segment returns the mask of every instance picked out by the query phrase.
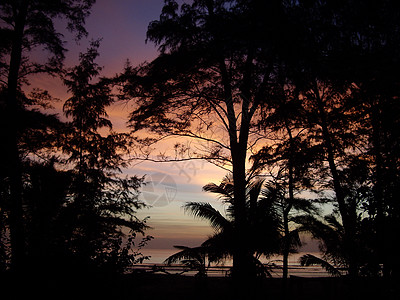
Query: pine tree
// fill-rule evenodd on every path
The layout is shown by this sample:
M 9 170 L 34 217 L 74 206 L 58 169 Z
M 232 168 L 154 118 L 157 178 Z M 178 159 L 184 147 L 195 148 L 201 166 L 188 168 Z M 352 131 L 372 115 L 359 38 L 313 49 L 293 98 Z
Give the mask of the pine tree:
M 124 234 L 123 228 L 127 229 L 133 236 L 144 231 L 147 227 L 144 222 L 135 218 L 135 211 L 146 205 L 138 200 L 138 191 L 143 179 L 135 176 L 125 178 L 121 176 L 121 169 L 127 166 L 124 156 L 128 151 L 131 140 L 127 134 L 114 132 L 106 110 L 113 102 L 114 98 L 107 80 L 95 81 L 101 69 L 94 61 L 98 55 L 99 42 L 94 40 L 86 53 L 80 55 L 80 64 L 66 72 L 64 81 L 72 95 L 64 104 L 64 114 L 72 120 L 68 122 L 63 140 L 62 149 L 67 158 L 65 164 L 73 166 L 72 184 L 69 190 L 68 200 L 65 211 L 68 224 L 71 230 L 67 247 L 88 267 L 99 266 L 106 268 L 111 268 L 114 262 L 114 268 L 122 267 L 115 263 L 116 257 L 112 257 L 112 253 L 117 254 Z M 134 261 L 133 255 L 130 264 Z
M 12 1 L 7 0 L 0 3 L 1 29 L 1 46 L 2 52 L 0 56 L 1 99 L 2 121 L 2 128 L 8 128 L 2 131 L 2 139 L 5 145 L 4 150 L 4 162 L 5 176 L 8 180 L 10 192 L 10 215 L 9 219 L 11 240 L 12 262 L 12 268 L 16 271 L 23 269 L 25 250 L 25 238 L 23 225 L 22 192 L 23 187 L 22 180 L 22 154 L 20 150 L 20 137 L 23 130 L 23 114 L 26 98 L 21 90 L 21 86 L 26 80 L 28 75 L 42 73 L 55 74 L 61 70 L 65 49 L 59 32 L 55 29 L 54 20 L 59 17 L 65 19 L 69 30 L 77 33 L 78 38 L 86 34 L 83 24 L 89 12 L 94 0 L 54 1 L 38 1 L 32 0 Z M 44 49 L 49 55 L 49 59 L 45 63 L 35 62 L 30 55 L 35 49 Z

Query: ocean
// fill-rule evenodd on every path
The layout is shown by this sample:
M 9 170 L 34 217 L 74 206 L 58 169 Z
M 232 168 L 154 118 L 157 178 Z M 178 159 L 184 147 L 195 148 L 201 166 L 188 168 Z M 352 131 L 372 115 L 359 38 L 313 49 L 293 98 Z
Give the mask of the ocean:
M 300 257 L 306 254 L 311 254 L 320 258 L 321 254 L 318 252 L 298 252 L 300 253 L 293 254 L 289 256 L 289 276 L 312 277 L 329 277 L 330 275 L 322 268 L 318 266 L 314 266 L 304 267 L 300 265 L 299 260 Z M 179 251 L 176 249 L 142 249 L 141 251 L 143 255 L 152 257 L 148 260 L 144 261 L 141 265 L 134 267 L 139 268 L 149 269 L 154 265 L 158 266 L 162 265 L 167 257 Z M 282 256 L 276 256 L 268 259 L 262 259 L 262 263 L 272 263 L 276 266 L 271 268 L 272 277 L 282 277 Z M 212 269 L 211 276 L 223 276 L 232 264 L 232 261 L 227 261 L 224 265 L 220 265 Z M 168 272 L 173 273 L 176 266 L 168 269 Z M 196 272 L 188 272 L 184 275 L 194 275 Z M 176 272 L 180 272 L 178 267 Z

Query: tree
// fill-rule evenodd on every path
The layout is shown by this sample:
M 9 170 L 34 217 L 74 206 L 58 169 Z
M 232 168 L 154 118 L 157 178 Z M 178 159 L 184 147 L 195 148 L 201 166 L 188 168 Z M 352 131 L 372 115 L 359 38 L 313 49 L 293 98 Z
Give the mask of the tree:
M 395 129 L 399 121 L 398 114 L 399 110 L 398 97 L 398 80 L 395 74 L 398 67 L 399 57 L 398 46 L 399 42 L 399 4 L 395 1 L 373 1 L 367 4 L 356 1 L 352 2 L 352 10 L 355 17 L 346 19 L 349 29 L 346 33 L 352 37 L 357 33 L 358 38 L 353 41 L 352 45 L 357 58 L 354 63 L 352 76 L 357 87 L 357 94 L 354 98 L 355 108 L 360 115 L 357 133 L 365 138 L 363 158 L 364 162 L 369 163 L 369 173 L 374 196 L 370 200 L 370 217 L 376 229 L 376 250 L 381 264 L 383 264 L 385 277 L 395 276 L 398 265 L 395 258 L 395 245 L 392 238 L 388 233 L 399 228 L 400 212 L 396 197 L 399 185 L 398 134 Z
M 184 149 L 185 159 L 192 158 L 205 159 L 232 172 L 234 184 L 234 235 L 237 239 L 233 256 L 234 272 L 238 277 L 246 275 L 250 268 L 247 245 L 238 241 L 248 232 L 246 221 L 246 177 L 248 155 L 264 136 L 260 135 L 255 124 L 261 119 L 262 107 L 267 115 L 267 106 L 261 106 L 267 101 L 274 75 L 274 66 L 277 50 L 274 43 L 276 36 L 283 28 L 281 20 L 281 6 L 277 2 L 243 1 L 209 1 L 199 0 L 190 4 L 183 4 L 180 8 L 176 1 L 166 1 L 159 20 L 149 24 L 148 39 L 159 45 L 160 55 L 153 61 L 138 68 L 127 67 L 125 72 L 119 79 L 124 81 L 123 94 L 135 100 L 136 107 L 131 114 L 131 125 L 133 130 L 137 132 L 141 130 L 152 133 L 154 139 L 144 139 L 147 143 L 172 137 L 192 139 L 202 144 Z
M 375 198 L 368 198 L 373 202 L 376 225 L 379 231 L 376 235 L 380 258 L 384 265 L 389 265 L 386 260 L 389 247 L 383 246 L 389 239 L 385 238 L 385 206 L 383 182 L 383 161 L 387 155 L 381 146 L 385 143 L 379 136 L 382 132 L 380 122 L 384 119 L 393 125 L 397 123 L 397 118 L 391 114 L 398 109 L 393 99 L 397 97 L 394 86 L 398 85 L 394 71 L 398 66 L 398 7 L 397 1 L 366 1 L 343 1 L 340 6 L 334 1 L 300 1 L 292 7 L 293 20 L 298 22 L 299 36 L 303 42 L 299 42 L 298 54 L 290 70 L 292 81 L 301 92 L 304 105 L 309 113 L 307 118 L 315 137 L 320 137 L 324 148 L 326 161 L 332 179 L 331 184 L 335 194 L 345 233 L 345 243 L 352 261 L 349 265 L 352 276 L 358 274 L 357 257 L 355 253 L 351 254 L 357 247 L 352 243 L 357 239 L 355 229 L 357 220 L 346 190 L 348 183 L 343 172 L 357 155 L 360 160 L 374 162 L 369 165 L 367 172 L 374 175 L 367 184 L 374 186 Z M 398 167 L 393 156 L 391 157 L 390 186 L 396 186 Z M 388 127 L 385 135 L 394 137 L 393 131 Z M 386 111 L 386 118 L 381 118 L 382 111 Z
M 184 246 L 174 246 L 174 248 L 182 250 L 170 256 L 163 262 L 169 265 L 175 263 L 179 261 L 185 264 L 189 269 L 193 270 L 197 270 L 198 272 L 195 276 L 202 277 L 207 277 L 207 249 L 202 246 L 193 248 Z M 208 265 L 209 267 L 210 262 L 209 260 Z
M 342 276 L 349 275 L 353 276 L 353 274 L 349 274 L 349 264 L 355 262 L 349 260 L 349 255 L 344 243 L 345 235 L 343 226 L 337 217 L 337 213 L 325 216 L 322 220 L 312 216 L 303 216 L 295 218 L 301 225 L 300 230 L 304 230 L 312 234 L 313 238 L 318 239 L 320 243 L 320 249 L 322 254 L 322 258 L 309 254 L 303 255 L 300 259 L 300 263 L 305 266 L 316 265 L 322 266 L 329 273 L 333 276 Z M 377 265 L 375 255 L 371 249 L 373 249 L 373 241 L 374 231 L 368 219 L 362 219 L 359 214 L 355 230 L 356 240 L 353 242 L 356 247 L 355 252 L 357 256 L 357 276 L 372 277 L 377 277 L 381 276 L 381 269 Z
M 292 197 L 291 199 L 287 187 L 287 182 L 285 178 L 281 177 L 282 178 L 276 178 L 266 183 L 262 193 L 262 201 L 270 202 L 271 208 L 278 221 L 280 233 L 279 252 L 282 256 L 283 261 L 282 272 L 283 270 L 282 278 L 284 279 L 283 286 L 285 289 L 289 271 L 288 259 L 290 254 L 296 253 L 302 244 L 300 238 L 300 232 L 299 227 L 295 220 L 300 216 L 315 215 L 319 215 L 319 209 L 315 204 L 320 202 L 320 201 L 303 198 L 298 195 Z
M 23 1 L 2 1 L 0 5 L 0 15 L 2 22 L 1 32 L 2 40 L 1 46 L 3 51 L 1 55 L 0 72 L 3 96 L 1 97 L 3 128 L 9 128 L 4 133 L 5 149 L 4 158 L 7 178 L 9 178 L 10 196 L 11 207 L 9 220 L 10 226 L 12 261 L 13 268 L 17 271 L 22 269 L 25 252 L 24 239 L 22 201 L 22 175 L 21 155 L 19 147 L 22 120 L 21 113 L 24 109 L 25 103 L 21 87 L 28 75 L 41 73 L 56 74 L 60 69 L 64 56 L 65 49 L 59 33 L 54 27 L 54 19 L 60 17 L 66 19 L 68 29 L 77 33 L 78 38 L 87 33 L 82 25 L 94 1 L 90 0 L 62 1 L 35 1 L 25 0 Z M 51 55 L 49 60 L 45 63 L 35 62 L 30 54 L 36 49 L 44 48 Z
M 123 178 L 120 174 L 122 168 L 128 166 L 124 156 L 128 151 L 131 140 L 127 134 L 117 133 L 112 130 L 112 124 L 107 115 L 106 108 L 115 100 L 107 80 L 94 81 L 101 69 L 94 61 L 98 55 L 99 41 L 93 41 L 87 51 L 80 55 L 80 64 L 66 71 L 64 82 L 72 95 L 64 104 L 64 111 L 67 117 L 71 118 L 66 127 L 61 148 L 66 157 L 66 164 L 73 166 L 71 183 L 62 216 L 67 224 L 70 231 L 66 237 L 68 250 L 82 262 L 86 267 L 99 266 L 109 269 L 114 265 L 114 269 L 120 268 L 119 263 L 131 263 L 135 260 L 127 254 L 131 246 L 128 242 L 127 251 L 120 251 L 124 228 L 130 230 L 130 242 L 139 233 L 144 234 L 146 220 L 140 220 L 135 217 L 136 209 L 144 208 L 145 204 L 138 200 L 139 190 L 143 180 L 135 176 Z M 144 242 L 148 241 L 151 237 L 145 237 Z M 121 255 L 125 256 L 125 261 L 121 260 Z
M 253 164 L 253 169 L 256 174 L 262 174 L 273 178 L 267 183 L 263 194 L 274 204 L 276 213 L 280 217 L 283 231 L 282 235 L 283 275 L 284 280 L 288 277 L 288 256 L 300 243 L 297 230 L 290 231 L 291 217 L 294 209 L 297 213 L 318 213 L 316 206 L 309 200 L 302 198 L 298 195 L 306 191 L 310 193 L 318 190 L 315 172 L 317 172 L 319 166 L 320 146 L 312 143 L 304 119 L 305 112 L 298 97 L 298 91 L 290 82 L 285 72 L 281 71 L 274 85 L 274 96 L 271 105 L 274 111 L 260 123 L 261 130 L 272 130 L 274 135 L 270 134 L 270 142 L 251 157 Z
M 361 141 L 355 131 L 356 115 L 352 107 L 352 100 L 355 90 L 352 76 L 346 73 L 348 67 L 345 63 L 354 53 L 346 32 L 347 13 L 342 8 L 332 1 L 323 2 L 319 1 L 300 1 L 289 8 L 288 13 L 298 25 L 298 33 L 302 41 L 299 41 L 299 50 L 291 60 L 286 60 L 284 72 L 288 79 L 286 83 L 292 85 L 297 91 L 304 115 L 303 125 L 309 132 L 309 140 L 322 148 L 322 168 L 327 167 L 331 178 L 330 186 L 333 190 L 345 231 L 344 242 L 351 258 L 349 263 L 350 273 L 355 276 L 357 269 L 353 243 L 356 234 L 354 230 L 356 221 L 349 203 L 346 203 L 346 196 L 344 188 L 344 179 L 341 175 L 342 168 L 344 168 L 349 157 L 354 154 Z M 349 8 L 352 1 L 346 1 L 343 5 Z
M 227 175 L 219 185 L 211 183 L 204 186 L 204 190 L 218 195 L 218 197 L 226 206 L 225 214 L 222 214 L 208 203 L 198 202 L 189 202 L 184 205 L 184 210 L 197 218 L 203 219 L 208 221 L 216 232 L 211 236 L 198 247 L 192 248 L 185 247 L 179 252 L 169 257 L 166 261 L 173 262 L 184 259 L 193 259 L 201 263 L 200 265 L 205 266 L 207 257 L 209 263 L 219 263 L 229 258 L 232 258 L 235 252 L 235 246 L 236 240 L 234 228 L 235 222 L 234 207 L 235 203 L 234 198 L 233 179 Z M 248 182 L 246 192 L 246 215 L 247 231 L 246 235 L 241 242 L 246 244 L 248 259 L 251 264 L 251 276 L 270 276 L 269 271 L 259 259 L 263 255 L 268 257 L 279 252 L 279 245 L 280 235 L 279 224 L 272 206 L 272 202 L 265 198 L 261 197 L 261 189 L 264 181 L 256 181 Z

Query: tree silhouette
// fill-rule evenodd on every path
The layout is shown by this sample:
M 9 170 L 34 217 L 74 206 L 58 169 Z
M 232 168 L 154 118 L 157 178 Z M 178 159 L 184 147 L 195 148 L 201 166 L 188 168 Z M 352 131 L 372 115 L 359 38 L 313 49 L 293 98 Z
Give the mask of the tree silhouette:
M 372 1 L 368 3 L 361 1 L 345 1 L 340 7 L 333 2 L 311 2 L 304 12 L 311 23 L 304 22 L 306 28 L 316 27 L 313 34 L 304 36 L 304 52 L 311 50 L 309 46 L 318 50 L 320 54 L 303 60 L 308 67 L 302 68 L 303 74 L 297 83 L 309 82 L 305 93 L 309 110 L 313 115 L 310 120 L 314 124 L 318 124 L 332 178 L 332 182 L 346 234 L 345 242 L 350 255 L 357 247 L 351 243 L 357 240 L 355 229 L 357 220 L 348 193 L 349 180 L 355 180 L 346 177 L 344 170 L 356 162 L 362 167 L 371 162 L 365 173 L 370 175 L 370 183 L 364 182 L 365 187 L 373 186 L 374 197 L 365 197 L 369 202 L 369 207 L 374 207 L 368 217 L 374 220 L 376 227 L 376 250 L 384 267 L 386 276 L 391 273 L 394 254 L 388 255 L 394 247 L 390 246 L 392 239 L 386 235 L 387 231 L 386 223 L 394 225 L 398 209 L 391 205 L 392 196 L 398 186 L 399 167 L 393 154 L 398 137 L 393 129 L 399 120 L 394 114 L 398 109 L 395 88 L 399 83 L 393 71 L 398 67 L 398 51 L 399 9 L 397 1 Z M 352 254 L 354 263 L 350 263 L 351 274 L 357 275 L 357 254 Z M 314 26 L 315 19 L 323 15 L 320 28 Z M 385 143 L 383 136 L 389 137 Z M 393 214 L 386 211 L 390 207 Z M 388 128 L 382 123 L 391 124 Z M 383 179 L 387 175 L 391 178 Z
M 174 248 L 181 250 L 181 251 L 172 255 L 167 258 L 164 262 L 169 265 L 177 262 L 181 262 L 187 266 L 191 270 L 197 270 L 198 272 L 195 276 L 202 277 L 207 276 L 207 249 L 202 246 L 193 248 L 184 246 L 174 246 Z
M 375 226 L 375 251 L 384 266 L 386 277 L 395 272 L 394 254 L 388 228 L 399 225 L 399 206 L 395 200 L 399 185 L 398 134 L 393 130 L 398 124 L 398 81 L 395 74 L 399 60 L 399 4 L 392 0 L 364 2 L 359 0 L 333 1 L 199 1 L 179 6 L 176 1 L 166 1 L 160 19 L 151 23 L 148 32 L 148 38 L 159 46 L 160 54 L 156 59 L 137 68 L 128 66 L 119 79 L 123 81 L 123 96 L 134 100 L 135 107 L 131 115 L 132 130 L 146 132 L 144 158 L 148 160 L 151 147 L 169 137 L 196 139 L 200 144 L 179 144 L 175 149 L 185 159 L 206 159 L 232 172 L 234 184 L 234 237 L 244 236 L 246 229 L 246 170 L 256 173 L 257 161 L 253 169 L 248 167 L 248 157 L 262 147 L 267 156 L 273 153 L 285 168 L 289 210 L 297 184 L 306 183 L 314 190 L 334 191 L 334 205 L 344 231 L 343 240 L 347 266 L 352 277 L 361 273 L 356 244 L 363 232 L 357 230 L 359 223 L 355 191 L 372 190 L 374 197 L 368 192 L 363 197 L 365 222 Z M 250 262 L 246 247 L 237 241 L 234 258 L 234 269 L 243 275 Z M 360 167 L 368 176 L 363 179 L 348 175 Z M 284 139 L 276 149 L 271 149 L 270 141 Z M 295 167 L 297 162 L 308 162 L 301 166 Z M 309 176 L 308 170 L 318 176 Z M 165 160 L 165 154 L 161 153 L 161 160 Z
M 352 276 L 357 274 L 357 258 L 354 252 L 356 236 L 356 219 L 351 203 L 347 202 L 346 180 L 342 171 L 355 155 L 365 155 L 365 137 L 359 134 L 360 123 L 368 115 L 360 113 L 360 109 L 355 107 L 358 98 L 363 104 L 368 98 L 360 99 L 359 88 L 376 76 L 374 67 L 370 65 L 371 61 L 381 61 L 384 69 L 390 71 L 391 67 L 378 58 L 380 51 L 387 52 L 391 47 L 386 35 L 394 29 L 386 29 L 387 23 L 379 18 L 376 13 L 389 14 L 389 19 L 395 22 L 393 18 L 396 13 L 390 14 L 386 9 L 396 10 L 397 5 L 390 1 L 385 2 L 384 6 L 375 1 L 365 4 L 360 1 L 344 1 L 342 5 L 338 5 L 332 1 L 300 1 L 288 10 L 298 26 L 299 49 L 293 59 L 285 61 L 285 72 L 290 80 L 286 83 L 293 85 L 298 91 L 301 102 L 306 114 L 306 122 L 311 131 L 310 138 L 313 142 L 321 145 L 324 155 L 323 157 L 331 178 L 331 188 L 333 189 L 345 232 L 344 242 L 349 253 L 350 260 L 349 267 Z M 365 28 L 370 27 L 375 29 L 370 32 L 365 32 Z M 363 64 L 364 59 L 370 62 Z M 393 82 L 392 78 L 387 82 Z
M 272 104 L 274 108 L 274 112 L 264 119 L 260 125 L 263 130 L 273 130 L 275 136 L 270 138 L 271 142 L 251 157 L 253 161 L 253 169 L 256 174 L 264 174 L 273 178 L 266 185 L 264 192 L 266 197 L 276 205 L 276 212 L 282 221 L 283 235 L 282 247 L 283 263 L 283 279 L 288 278 L 288 257 L 294 246 L 299 245 L 299 240 L 296 229 L 291 233 L 289 229 L 290 217 L 294 210 L 297 212 L 302 211 L 308 213 L 317 213 L 317 209 L 310 201 L 296 195 L 305 191 L 318 191 L 317 182 L 315 173 L 319 166 L 319 158 L 321 154 L 321 147 L 317 144 L 313 144 L 304 121 L 305 111 L 299 98 L 298 91 L 294 85 L 289 85 L 286 75 L 283 71 L 275 84 Z
M 160 55 L 153 61 L 138 68 L 127 67 L 125 72 L 119 79 L 124 81 L 124 96 L 135 100 L 135 108 L 131 115 L 131 125 L 133 130 L 137 132 L 141 130 L 152 134 L 143 141 L 148 144 L 170 137 L 188 138 L 198 142 L 197 147 L 184 147 L 184 158 L 205 159 L 232 172 L 234 184 L 234 229 L 237 239 L 246 235 L 246 176 L 248 155 L 260 142 L 265 136 L 260 135 L 256 125 L 260 120 L 263 113 L 267 115 L 268 107 L 261 105 L 267 102 L 274 76 L 277 48 L 275 41 L 276 35 L 282 31 L 281 6 L 275 2 L 245 1 L 207 1 L 199 0 L 189 4 L 183 4 L 180 8 L 176 1 L 166 1 L 160 19 L 149 24 L 148 39 L 159 45 Z M 247 245 L 238 241 L 233 257 L 234 271 L 239 276 L 246 276 L 246 271 L 249 260 Z M 145 153 L 148 159 L 148 148 Z
M 2 138 L 5 142 L 4 156 L 6 175 L 9 179 L 10 195 L 10 216 L 9 220 L 11 240 L 12 265 L 15 270 L 22 268 L 25 251 L 24 240 L 22 200 L 22 175 L 21 155 L 19 147 L 19 139 L 21 132 L 21 124 L 23 120 L 21 113 L 25 107 L 24 95 L 21 91 L 21 86 L 30 74 L 47 73 L 53 74 L 59 72 L 64 56 L 65 49 L 59 33 L 54 27 L 54 19 L 58 17 L 66 19 L 68 24 L 68 29 L 75 32 L 79 38 L 86 33 L 83 26 L 85 17 L 89 14 L 89 10 L 94 1 L 90 0 L 62 1 L 27 1 L 2 1 L 0 5 L 0 12 L 2 21 L 1 30 L 2 41 L 1 45 L 2 49 L 0 71 L 3 96 L 1 98 L 3 128 L 7 128 Z M 33 50 L 43 48 L 51 55 L 48 61 L 43 63 L 33 61 L 29 55 Z
M 229 258 L 232 258 L 235 252 L 235 245 L 236 241 L 234 227 L 234 207 L 235 203 L 234 198 L 234 191 L 232 177 L 226 176 L 219 185 L 212 183 L 208 184 L 203 188 L 205 191 L 217 194 L 219 199 L 226 205 L 226 211 L 225 215 L 222 214 L 208 203 L 198 202 L 189 202 L 184 205 L 184 210 L 197 218 L 203 219 L 208 221 L 216 232 L 211 236 L 198 247 L 192 248 L 185 247 L 179 252 L 169 257 L 166 261 L 169 263 L 184 259 L 193 259 L 201 263 L 200 265 L 205 266 L 207 257 L 208 263 L 219 263 Z M 271 201 L 261 197 L 261 188 L 264 181 L 253 181 L 247 185 L 246 196 L 246 235 L 241 242 L 246 244 L 248 259 L 251 264 L 251 268 L 252 276 L 270 276 L 269 269 L 258 259 L 263 255 L 268 257 L 279 252 L 279 224 L 275 216 Z
M 64 210 L 64 217 L 70 229 L 67 246 L 72 253 L 82 260 L 82 264 L 88 266 L 103 266 L 109 269 L 115 264 L 119 254 L 128 255 L 118 252 L 124 235 L 122 228 L 128 229 L 133 237 L 138 233 L 144 234 L 145 222 L 135 217 L 136 209 L 144 208 L 145 204 L 138 200 L 139 188 L 142 183 L 142 179 L 135 176 L 123 178 L 120 174 L 122 168 L 128 166 L 123 156 L 128 151 L 128 147 L 131 141 L 127 134 L 112 132 L 112 124 L 107 115 L 106 109 L 114 100 L 110 87 L 105 80 L 94 82 L 101 69 L 94 61 L 98 55 L 99 41 L 93 41 L 87 52 L 80 55 L 80 63 L 66 72 L 64 81 L 72 95 L 64 104 L 64 112 L 71 120 L 66 127 L 61 148 L 66 157 L 66 163 L 74 167 L 72 171 L 72 181 L 67 197 L 68 201 Z M 145 241 L 150 239 L 146 236 Z M 108 128 L 106 132 L 103 127 Z M 113 267 L 118 268 L 118 264 Z
M 342 187 L 344 192 L 348 215 L 351 216 L 354 227 L 353 244 L 355 248 L 349 253 L 346 242 L 346 234 L 344 225 L 340 220 L 340 212 L 337 204 L 333 206 L 333 213 L 328 215 L 321 219 L 317 216 L 294 216 L 294 222 L 301 224 L 300 230 L 305 230 L 312 233 L 313 237 L 320 241 L 320 248 L 323 255 L 321 259 L 308 255 L 301 260 L 304 265 L 319 264 L 326 268 L 333 275 L 338 276 L 345 274 L 352 277 L 357 276 L 366 276 L 375 277 L 380 276 L 382 272 L 374 245 L 374 241 L 376 232 L 372 226 L 373 222 L 369 216 L 366 216 L 367 208 L 373 197 L 372 187 L 369 183 L 368 166 L 357 155 L 340 171 L 340 175 L 343 179 Z M 351 263 L 354 269 L 349 268 Z
M 21 91 L 20 95 L 24 102 L 19 114 L 25 118 L 19 128 L 18 143 L 19 154 L 25 158 L 20 160 L 22 188 L 21 192 L 23 209 L 20 226 L 24 233 L 23 239 L 24 247 L 24 271 L 35 270 L 38 275 L 46 275 L 51 271 L 66 275 L 70 272 L 94 270 L 108 272 L 123 272 L 129 265 L 148 259 L 139 252 L 152 237 L 144 235 L 146 219 L 140 220 L 135 217 L 136 211 L 145 206 L 138 198 L 142 178 L 121 176 L 121 169 L 128 165 L 124 157 L 132 140 L 127 135 L 114 132 L 105 110 L 115 99 L 106 80 L 95 81 L 101 69 L 94 61 L 98 55 L 99 41 L 93 41 L 87 52 L 80 55 L 80 64 L 64 71 L 64 81 L 72 96 L 64 102 L 64 110 L 69 122 L 61 123 L 56 116 L 44 114 L 35 108 L 39 105 L 45 109 L 52 99 L 45 91 L 35 90 L 28 98 Z M 14 205 L 9 188 L 9 174 L 3 173 L 1 184 L 1 197 L 2 245 L 1 249 L 2 268 L 7 269 L 9 263 L 7 238 L 9 228 L 12 238 L 12 210 Z M 143 235 L 142 242 L 137 242 L 137 235 Z M 134 252 L 133 246 L 139 249 Z
M 310 254 L 303 255 L 300 260 L 301 264 L 306 266 L 313 265 L 319 265 L 326 269 L 332 276 L 338 276 L 349 275 L 349 254 L 344 242 L 345 234 L 343 226 L 334 214 L 325 216 L 322 220 L 312 216 L 303 216 L 297 218 L 297 222 L 302 224 L 301 229 L 312 233 L 313 237 L 320 241 L 320 249 L 322 253 L 322 259 Z M 362 220 L 358 218 L 357 227 L 355 230 L 357 239 L 353 242 L 357 247 L 355 251 L 357 258 L 356 264 L 357 268 L 357 276 L 364 276 L 375 277 L 380 275 L 381 270 L 377 268 L 374 256 L 370 251 L 372 243 L 371 235 L 373 234 L 367 220 Z
M 289 255 L 293 253 L 297 253 L 298 248 L 302 245 L 300 238 L 300 231 L 295 221 L 298 216 L 305 215 L 319 215 L 319 209 L 312 200 L 300 197 L 296 195 L 291 198 L 286 187 L 287 183 L 284 178 L 277 178 L 266 183 L 262 193 L 262 201 L 270 202 L 274 213 L 279 221 L 279 229 L 281 232 L 281 239 L 279 243 L 280 248 L 278 253 L 282 255 L 283 263 L 283 272 L 282 276 L 285 284 L 288 277 L 289 268 L 288 261 Z
M 63 210 L 66 203 L 66 196 L 72 180 L 72 174 L 68 171 L 62 171 L 56 170 L 55 166 L 56 160 L 54 159 L 46 164 L 33 161 L 25 162 L 24 171 L 24 218 L 26 237 L 26 245 L 27 259 L 25 263 L 26 270 L 37 270 L 36 272 L 41 275 L 46 273 L 56 266 L 60 267 L 60 262 L 65 256 L 64 242 L 67 224 L 62 219 Z
M 395 259 L 395 246 L 391 237 L 388 233 L 394 228 L 399 228 L 399 208 L 395 199 L 399 186 L 398 141 L 399 137 L 397 131 L 392 129 L 398 125 L 399 106 L 397 101 L 398 95 L 398 80 L 395 74 L 399 60 L 398 46 L 399 42 L 398 32 L 400 27 L 399 20 L 399 4 L 395 1 L 374 1 L 367 4 L 355 1 L 351 3 L 355 18 L 347 18 L 348 29 L 346 33 L 350 36 L 354 32 L 358 32 L 358 38 L 352 43 L 355 59 L 353 65 L 353 79 L 357 86 L 358 95 L 354 99 L 354 107 L 359 113 L 359 124 L 357 133 L 365 138 L 363 156 L 359 156 L 365 163 L 369 162 L 370 179 L 373 184 L 373 196 L 370 200 L 370 217 L 376 228 L 376 249 L 381 263 L 384 267 L 384 277 L 395 275 L 398 264 Z

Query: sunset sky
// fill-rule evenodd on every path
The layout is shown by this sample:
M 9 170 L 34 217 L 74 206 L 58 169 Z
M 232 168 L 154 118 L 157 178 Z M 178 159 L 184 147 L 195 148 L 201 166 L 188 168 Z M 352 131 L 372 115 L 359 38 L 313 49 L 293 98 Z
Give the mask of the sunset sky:
M 301 278 L 319 285 L 322 277 L 333 277 L 339 288 L 345 280 L 356 286 L 343 289 L 343 296 L 376 289 L 377 296 L 389 287 L 389 297 L 396 290 L 391 286 L 400 268 L 392 232 L 400 230 L 400 209 L 396 202 L 400 179 L 399 135 L 393 130 L 400 122 L 399 79 L 396 73 L 400 66 L 400 5 L 395 1 L 342 1 L 339 5 L 330 1 L 186 0 L 6 0 L 0 2 L 0 110 L 2 122 L 3 162 L 0 173 L 0 276 L 4 274 L 11 285 L 1 294 L 19 292 L 21 286 L 52 294 L 71 286 L 70 294 L 101 295 L 139 295 L 157 299 L 162 296 L 215 298 L 215 288 L 231 298 L 255 298 L 274 295 L 285 297 L 296 296 L 296 289 L 286 289 Z M 176 275 L 193 276 L 200 280 L 179 278 L 183 293 L 175 288 Z M 268 290 L 269 278 L 282 278 L 272 293 Z M 369 285 L 359 284 L 359 277 Z
M 146 232 L 156 238 L 147 245 L 147 249 L 173 249 L 173 245 L 195 246 L 203 242 L 212 231 L 206 222 L 195 219 L 191 216 L 184 213 L 182 206 L 186 201 L 202 201 L 209 202 L 216 208 L 223 210 L 223 206 L 212 196 L 202 191 L 202 187 L 209 182 L 218 183 L 227 172 L 208 163 L 198 162 L 166 163 L 138 162 L 125 172 L 129 174 L 142 176 L 146 175 L 147 181 L 153 181 L 144 187 L 141 199 L 154 206 L 138 213 L 138 218 L 150 217 L 147 224 L 154 228 Z M 159 18 L 164 0 L 119 0 L 115 1 L 103 0 L 97 0 L 92 10 L 91 16 L 87 19 L 86 26 L 89 36 L 76 44 L 72 36 L 65 32 L 67 53 L 65 62 L 67 67 L 71 67 L 77 64 L 80 52 L 85 52 L 91 39 L 102 38 L 99 50 L 100 55 L 96 62 L 103 67 L 102 76 L 111 76 L 122 71 L 124 65 L 128 59 L 134 66 L 153 59 L 157 56 L 157 47 L 152 43 L 145 43 L 148 23 Z M 62 100 L 56 105 L 56 111 L 62 115 L 60 109 L 64 100 L 68 98 L 67 90 L 59 79 L 51 79 L 45 76 L 36 76 L 30 79 L 31 84 L 30 88 L 39 87 L 50 91 L 53 96 Z M 126 104 L 116 104 L 108 111 L 116 129 L 126 130 L 126 125 L 128 110 Z M 144 254 L 153 255 L 152 250 L 146 250 Z

